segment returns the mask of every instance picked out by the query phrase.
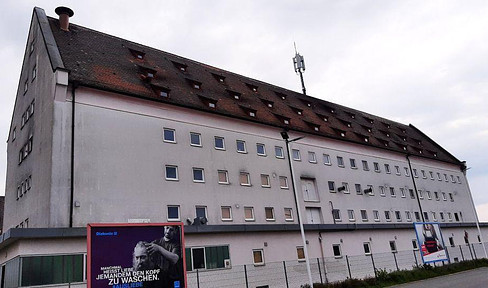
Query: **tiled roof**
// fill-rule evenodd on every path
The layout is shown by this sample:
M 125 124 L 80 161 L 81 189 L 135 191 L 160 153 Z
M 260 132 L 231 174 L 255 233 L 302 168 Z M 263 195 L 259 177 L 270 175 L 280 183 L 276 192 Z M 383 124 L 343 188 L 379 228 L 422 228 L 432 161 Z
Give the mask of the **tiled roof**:
M 308 96 L 178 56 L 73 24 L 68 32 L 60 30 L 57 18 L 48 18 L 56 42 L 64 65 L 70 72 L 70 80 L 86 86 L 122 93 L 127 95 L 210 112 L 260 123 L 379 148 L 438 160 L 461 165 L 461 162 L 412 125 L 405 125 L 333 103 Z

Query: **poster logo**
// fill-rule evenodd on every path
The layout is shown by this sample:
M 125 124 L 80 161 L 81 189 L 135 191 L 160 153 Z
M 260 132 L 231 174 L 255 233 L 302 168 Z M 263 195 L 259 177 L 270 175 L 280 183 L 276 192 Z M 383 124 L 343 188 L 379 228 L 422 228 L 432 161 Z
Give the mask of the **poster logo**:
M 427 222 L 419 222 L 414 224 L 418 242 L 420 246 L 420 250 L 422 258 L 423 263 L 431 263 L 441 261 L 448 261 L 449 259 L 445 247 L 440 228 L 439 223 Z
M 185 263 L 183 233 L 183 223 L 164 223 L 162 224 L 89 224 L 87 229 L 88 241 L 88 288 L 162 288 L 185 287 Z

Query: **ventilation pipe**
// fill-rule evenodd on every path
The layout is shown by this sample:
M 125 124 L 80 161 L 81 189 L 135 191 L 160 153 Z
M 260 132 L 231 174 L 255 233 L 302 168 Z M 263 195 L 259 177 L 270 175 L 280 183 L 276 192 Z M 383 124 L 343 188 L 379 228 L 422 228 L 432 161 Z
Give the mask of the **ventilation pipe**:
M 60 29 L 65 31 L 69 31 L 69 18 L 73 16 L 74 14 L 73 10 L 67 7 L 60 6 L 55 9 L 55 13 L 58 15 L 59 15 L 59 19 Z

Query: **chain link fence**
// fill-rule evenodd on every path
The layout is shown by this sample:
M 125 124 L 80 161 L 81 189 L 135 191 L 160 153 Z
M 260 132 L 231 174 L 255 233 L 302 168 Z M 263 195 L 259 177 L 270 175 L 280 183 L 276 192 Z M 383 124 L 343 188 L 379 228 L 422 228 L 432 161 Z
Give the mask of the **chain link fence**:
M 251 264 L 234 266 L 230 268 L 213 270 L 198 270 L 187 273 L 188 288 L 216 288 L 223 287 L 250 288 L 297 288 L 308 282 L 308 275 L 305 261 L 283 261 L 267 263 L 259 266 Z M 408 270 L 423 265 L 420 250 L 413 250 L 349 256 L 318 258 L 310 258 L 310 267 L 314 283 L 327 283 L 341 281 L 350 278 L 359 278 L 375 277 L 377 270 L 385 270 L 389 272 L 399 270 Z M 455 262 L 484 258 L 485 254 L 481 243 L 474 243 L 447 247 L 446 248 L 450 261 Z M 446 265 L 448 261 L 435 263 L 432 265 Z

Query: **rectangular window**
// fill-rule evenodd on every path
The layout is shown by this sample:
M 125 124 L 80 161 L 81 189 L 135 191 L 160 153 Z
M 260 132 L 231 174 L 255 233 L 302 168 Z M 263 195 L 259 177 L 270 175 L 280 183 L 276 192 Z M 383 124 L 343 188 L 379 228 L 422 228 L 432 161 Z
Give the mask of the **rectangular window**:
M 378 221 L 376 222 L 380 221 L 379 211 L 377 210 L 373 210 L 373 215 L 374 221 Z
M 275 154 L 276 158 L 283 159 L 284 157 L 283 148 L 279 146 L 275 146 Z
M 253 250 L 253 264 L 256 266 L 260 266 L 265 265 L 264 258 L 264 251 L 261 249 L 257 249 L 259 250 Z
M 178 170 L 177 166 L 167 165 L 165 167 L 165 176 L 166 180 L 177 181 L 178 179 Z
M 457 183 L 461 184 L 461 180 L 460 176 L 456 176 L 457 178 Z
M 421 221 L 420 214 L 419 212 L 414 212 L 415 218 L 417 222 L 420 222 Z
M 437 221 L 437 219 L 436 212 L 430 212 L 432 213 L 432 217 L 433 221 Z
M 365 171 L 369 171 L 369 166 L 367 161 L 363 160 L 362 159 L 362 164 L 364 172 Z
M 419 250 L 417 241 L 416 239 L 412 239 L 412 246 L 413 250 Z
M 167 208 L 168 217 L 168 221 L 180 221 L 180 219 L 179 206 L 168 205 Z
M 451 247 L 455 247 L 455 243 L 453 237 L 449 237 L 449 243 Z
M 251 186 L 250 180 L 250 176 L 249 173 L 245 172 L 240 172 L 240 185 L 243 186 Z
M 289 188 L 288 185 L 287 177 L 283 176 L 280 176 L 279 178 L 280 184 L 280 188 L 283 189 L 287 189 Z
M 197 182 L 201 183 L 205 182 L 204 177 L 204 169 L 200 168 L 193 168 L 193 182 Z
M 384 211 L 386 221 L 389 221 L 387 222 L 391 221 L 390 211 Z
M 429 221 L 429 216 L 427 212 L 423 212 L 424 218 L 425 221 Z
M 418 177 L 417 169 L 413 168 L 415 169 L 412 169 L 413 173 L 413 175 L 415 178 L 419 178 Z
M 421 170 L 422 178 L 425 179 L 427 178 L 425 170 Z
M 445 182 L 448 182 L 449 181 L 448 178 L 447 174 L 444 173 L 443 175 L 444 175 Z
M 411 199 L 415 199 L 415 193 L 413 189 L 409 189 L 409 192 Z
M 328 181 L 329 192 L 335 192 L 335 182 L 333 181 Z
M 395 211 L 395 216 L 397 221 L 400 222 L 402 221 L 402 219 L 400 211 Z
M 330 156 L 327 154 L 323 154 L 323 159 L 324 165 L 331 165 L 331 163 Z
M 428 201 L 429 200 L 433 199 L 432 198 L 431 193 L 430 191 L 426 191 Z
M 452 216 L 451 212 L 447 212 L 448 220 L 451 221 L 452 221 Z
M 441 221 L 445 221 L 444 213 L 443 212 L 439 212 L 440 217 Z
M 300 151 L 297 149 L 292 149 L 292 159 L 295 161 L 301 161 Z
M 396 197 L 396 195 L 395 188 L 393 187 L 389 187 L 391 197 Z
M 411 220 L 411 215 L 410 211 L 405 211 L 406 220 L 410 222 L 412 219 Z
M 296 246 L 297 256 L 298 261 L 305 261 L 305 254 L 303 246 L 298 246 L 297 248 Z
M 32 70 L 32 81 L 36 78 L 37 74 L 37 66 L 34 66 Z
M 255 220 L 254 215 L 254 208 L 252 207 L 244 207 L 245 221 L 253 221 Z
M 437 174 L 436 172 L 438 181 L 442 181 L 441 176 L 441 175 L 438 171 Z
M 361 210 L 361 217 L 363 222 L 367 222 L 368 221 L 368 217 L 367 212 L 366 210 Z
M 453 194 L 451 193 L 449 193 L 449 197 L 451 202 L 454 202 Z
M 338 167 L 345 167 L 343 157 L 339 156 L 337 156 L 337 163 Z
M 293 215 L 292 208 L 284 208 L 285 221 L 293 221 Z
M 444 192 L 440 193 L 442 194 L 442 199 L 445 201 L 447 201 L 446 193 Z
M 317 163 L 316 155 L 315 152 L 313 152 L 309 151 L 308 154 L 308 159 L 310 163 Z
M 241 140 L 236 140 L 236 142 L 237 152 L 242 153 L 247 153 L 245 141 Z
M 215 136 L 214 139 L 214 148 L 218 150 L 225 150 L 225 142 L 223 137 L 221 137 Z
M 439 201 L 440 200 L 439 195 L 439 193 L 438 192 L 434 192 L 434 196 L 437 201 Z
M 420 199 L 424 199 L 423 192 L 422 190 L 418 190 L 419 198 Z
M 342 256 L 341 249 L 341 245 L 339 244 L 334 244 L 332 245 L 334 257 L 337 258 L 341 258 Z
M 341 192 L 341 191 L 346 194 L 350 193 L 349 191 L 349 187 L 347 182 L 342 182 L 342 186 L 338 188 L 338 191 Z
M 69 283 L 78 283 L 84 281 L 83 276 L 85 264 L 83 254 L 77 254 L 75 255 L 38 256 L 21 257 L 20 270 L 20 286 L 30 286 L 47 285 Z M 1 280 L 5 283 L 6 278 Z
M 261 174 L 261 186 L 267 188 L 271 187 L 270 184 L 270 179 L 269 175 L 263 174 Z
M 265 213 L 266 221 L 275 221 L 274 210 L 274 208 L 272 207 L 265 207 Z
M 24 84 L 24 95 L 28 90 L 28 80 L 27 78 Z
M 457 212 L 455 212 L 454 215 L 455 221 L 458 222 L 459 222 L 459 217 Z
M 405 188 L 404 190 L 404 188 L 400 188 L 401 196 L 402 198 L 406 198 Z
M 332 212 L 333 218 L 336 222 L 340 222 L 341 220 L 340 210 L 338 209 L 333 209 Z
M 391 241 L 389 242 L 391 251 L 392 252 L 394 253 L 397 252 L 396 243 L 395 241 Z
M 230 258 L 229 253 L 229 246 L 210 246 L 208 247 L 194 247 L 185 249 L 186 255 L 186 267 L 187 271 L 192 271 L 196 269 L 213 269 L 230 268 L 226 262 L 229 263 Z
M 228 171 L 224 170 L 218 170 L 218 183 L 221 184 L 229 184 L 228 173 Z
M 201 247 L 195 247 L 191 248 L 192 263 L 192 267 L 194 270 L 199 269 L 206 269 L 205 252 L 205 248 Z
M 375 162 L 373 163 L 374 165 L 375 172 L 381 172 L 380 168 L 379 163 Z
M 351 158 L 350 161 L 351 170 L 352 169 L 357 169 L 356 160 Z
M 193 146 L 201 147 L 202 146 L 201 141 L 201 134 L 192 132 L 190 132 L 190 145 Z
M 201 218 L 207 218 L 207 207 L 205 206 L 196 206 L 195 209 L 195 213 L 196 217 Z
M 385 192 L 385 187 L 383 186 L 379 186 L 380 196 L 384 197 L 385 195 L 386 197 Z
M 405 176 L 409 177 L 409 170 L 406 166 L 405 168 L 404 166 Z
M 434 180 L 434 173 L 431 171 L 429 171 L 429 173 L 431 180 Z
M 163 130 L 163 141 L 165 142 L 172 143 L 176 143 L 175 133 L 175 129 L 165 128 Z
M 395 171 L 396 175 L 400 175 L 401 174 L 400 171 L 400 167 L 398 166 L 393 166 L 395 167 Z
M 221 216 L 222 221 L 232 221 L 232 214 L 231 207 L 229 206 L 222 206 L 221 209 Z
M 371 255 L 371 251 L 370 244 L 369 242 L 364 242 L 363 245 L 365 255 Z
M 362 195 L 361 184 L 355 184 L 355 188 L 356 192 L 358 195 Z
M 256 146 L 257 151 L 257 155 L 262 156 L 266 156 L 266 153 L 265 144 L 257 143 Z
M 354 210 L 348 210 L 348 215 L 349 221 L 354 222 L 355 220 Z
M 389 174 L 391 173 L 390 166 L 389 164 L 384 164 L 385 170 L 386 173 Z

